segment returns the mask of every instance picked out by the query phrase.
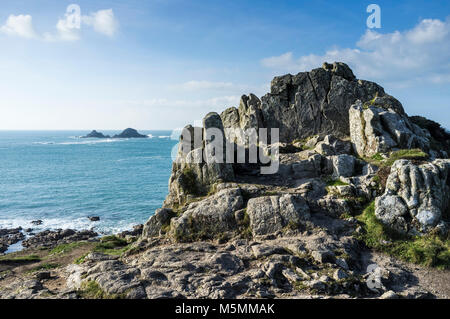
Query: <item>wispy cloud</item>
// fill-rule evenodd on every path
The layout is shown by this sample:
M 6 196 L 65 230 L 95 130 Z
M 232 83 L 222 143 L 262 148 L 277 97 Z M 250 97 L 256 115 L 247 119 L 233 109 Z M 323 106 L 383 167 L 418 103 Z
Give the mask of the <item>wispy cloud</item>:
M 340 61 L 348 63 L 359 77 L 375 80 L 379 80 L 399 86 L 410 86 L 421 82 L 444 83 L 450 82 L 450 17 L 443 21 L 436 19 L 425 19 L 421 21 L 412 29 L 390 33 L 381 33 L 369 30 L 363 35 L 353 48 L 334 48 L 322 55 L 312 54 L 295 58 L 291 51 L 278 56 L 270 57 L 260 60 L 262 65 L 280 72 L 288 72 L 295 73 L 320 66 L 324 61 Z
M 119 23 L 114 14 L 113 9 L 107 9 L 94 12 L 88 15 L 80 16 L 80 25 L 74 26 L 70 15 L 66 13 L 64 17 L 57 20 L 55 32 L 46 32 L 41 35 L 37 34 L 34 29 L 31 15 L 10 15 L 4 25 L 0 27 L 0 32 L 8 35 L 31 39 L 32 38 L 47 41 L 75 41 L 81 39 L 81 30 L 83 26 L 92 27 L 94 31 L 100 34 L 112 37 L 116 34 L 119 27 Z
M 119 25 L 118 21 L 115 17 L 112 9 L 105 10 L 100 10 L 96 12 L 92 13 L 88 16 L 82 16 L 82 20 L 85 24 L 93 27 L 96 32 L 106 35 L 110 37 L 114 36 L 118 29 Z
M 10 15 L 4 25 L 0 27 L 0 32 L 6 34 L 10 36 L 16 36 L 26 38 L 35 38 L 38 36 L 34 30 L 32 22 L 32 15 Z

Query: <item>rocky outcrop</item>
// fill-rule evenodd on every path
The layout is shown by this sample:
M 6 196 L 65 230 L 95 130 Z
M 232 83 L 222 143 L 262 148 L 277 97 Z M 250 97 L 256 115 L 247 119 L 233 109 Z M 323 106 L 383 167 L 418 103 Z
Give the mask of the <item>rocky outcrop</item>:
M 376 199 L 375 206 L 375 214 L 378 219 L 391 228 L 401 233 L 414 235 L 429 232 L 434 229 L 438 228 L 440 232 L 444 233 L 448 231 L 448 225 L 444 219 L 448 219 L 450 215 L 450 160 L 436 160 L 430 163 L 415 163 L 405 160 L 398 160 L 393 164 L 387 183 L 385 193 Z
M 314 150 L 318 153 L 322 155 L 327 156 L 347 154 L 352 154 L 352 145 L 349 141 L 345 141 L 338 139 L 332 135 L 327 135 L 323 140 L 318 142 L 314 143 L 315 139 L 314 138 L 308 141 L 305 146 L 313 147 L 314 145 Z M 317 141 L 319 138 L 317 136 Z
M 305 200 L 299 195 L 293 195 L 288 194 L 281 196 L 264 196 L 248 200 L 247 213 L 250 219 L 250 227 L 254 235 L 261 235 L 272 234 L 282 230 L 285 227 L 289 225 L 298 228 L 301 223 L 310 218 L 310 210 Z
M 17 243 L 25 238 L 25 235 L 23 234 L 23 230 L 20 226 L 19 228 L 7 229 L 0 229 L 0 254 L 6 251 L 8 251 L 7 250 L 9 246 Z
M 338 137 L 345 137 L 349 135 L 348 116 L 348 109 L 358 99 L 365 101 L 371 100 L 376 96 L 385 96 L 383 88 L 372 82 L 357 80 L 350 69 L 346 64 L 337 62 L 332 65 L 325 63 L 322 68 L 315 69 L 309 72 L 302 72 L 295 75 L 287 75 L 279 77 L 275 77 L 271 84 L 271 92 L 261 98 L 261 107 L 264 123 L 267 128 L 280 128 L 280 142 L 291 142 L 296 139 L 303 139 L 313 135 L 325 136 L 331 133 Z
M 169 182 L 169 193 L 164 203 L 165 207 L 170 208 L 184 203 L 193 197 L 205 195 L 210 191 L 216 183 L 231 181 L 234 179 L 234 172 L 232 164 L 225 162 L 225 153 L 226 144 L 224 130 L 221 117 L 216 113 L 208 113 L 203 120 L 203 129 L 190 126 L 185 127 L 182 132 L 178 153 L 175 161 L 172 166 L 172 173 Z M 222 152 L 216 152 L 215 148 L 211 142 L 214 140 L 214 136 L 207 137 L 205 131 L 210 128 L 216 129 L 221 133 L 223 138 L 222 145 Z M 199 143 L 194 140 L 200 136 Z
M 244 202 L 240 188 L 228 189 L 220 191 L 214 195 L 200 201 L 192 203 L 188 206 L 186 211 L 179 217 L 171 218 L 170 231 L 172 236 L 179 241 L 188 241 L 198 239 L 210 239 L 217 238 L 217 236 L 226 232 L 232 232 L 237 230 L 237 222 L 235 216 L 235 212 L 243 208 Z
M 22 245 L 27 248 L 47 247 L 53 247 L 62 244 L 86 240 L 94 239 L 99 235 L 95 232 L 90 230 L 77 231 L 70 229 L 65 229 L 63 230 L 58 230 L 54 231 L 48 230 L 41 232 L 23 241 Z
M 147 135 L 143 135 L 137 132 L 139 131 L 136 130 L 131 128 L 127 128 L 119 134 L 114 135 L 112 138 L 145 138 L 149 137 Z
M 356 152 L 359 156 L 366 157 L 370 157 L 378 153 L 387 153 L 393 150 L 419 148 L 426 152 L 430 152 L 430 147 L 429 132 L 421 128 L 409 120 L 398 101 L 391 99 L 376 97 L 373 101 L 363 104 L 360 100 L 349 109 L 350 132 L 350 136 Z
M 111 136 L 107 135 L 102 134 L 104 133 L 98 132 L 95 130 L 92 131 L 88 134 L 84 136 L 80 137 L 83 138 L 111 138 L 109 137 Z

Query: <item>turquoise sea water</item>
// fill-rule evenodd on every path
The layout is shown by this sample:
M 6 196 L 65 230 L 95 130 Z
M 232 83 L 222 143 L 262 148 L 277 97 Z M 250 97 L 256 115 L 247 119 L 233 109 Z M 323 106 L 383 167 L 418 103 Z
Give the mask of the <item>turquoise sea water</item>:
M 172 166 L 171 152 L 177 141 L 170 138 L 171 131 L 139 131 L 153 137 L 146 139 L 82 139 L 78 137 L 89 133 L 85 131 L 35 131 L 0 131 L 0 228 L 30 227 L 36 230 L 65 228 L 80 229 L 93 229 L 101 233 L 111 233 L 129 229 L 134 225 L 143 223 L 160 207 L 168 191 L 168 181 Z M 44 220 L 43 226 L 32 226 L 30 222 L 37 219 Z M 86 216 L 100 216 L 100 222 L 90 222 Z M 102 131 L 106 134 L 115 134 L 119 131 Z

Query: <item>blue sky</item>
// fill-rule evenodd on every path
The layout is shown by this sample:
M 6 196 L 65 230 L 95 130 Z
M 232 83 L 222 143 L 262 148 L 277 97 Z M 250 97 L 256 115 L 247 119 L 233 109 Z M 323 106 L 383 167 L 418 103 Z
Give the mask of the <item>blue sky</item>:
M 261 1 L 184 1 L 176 0 L 132 1 L 56 0 L 38 1 L 2 0 L 0 4 L 0 129 L 121 129 L 128 127 L 143 129 L 171 129 L 201 120 L 208 111 L 220 111 L 238 103 L 240 95 L 252 92 L 261 97 L 267 92 L 272 76 L 304 71 L 335 60 L 347 62 L 359 78 L 375 81 L 400 100 L 410 115 L 422 114 L 450 128 L 450 3 L 446 1 Z M 78 4 L 83 18 L 79 30 L 64 29 L 66 8 L 73 3 Z M 368 30 L 366 8 L 373 2 L 381 7 L 381 28 Z

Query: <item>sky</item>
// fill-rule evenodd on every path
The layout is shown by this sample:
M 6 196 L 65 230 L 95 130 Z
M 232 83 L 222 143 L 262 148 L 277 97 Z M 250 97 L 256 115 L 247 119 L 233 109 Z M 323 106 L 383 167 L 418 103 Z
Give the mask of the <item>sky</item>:
M 450 129 L 450 4 L 449 0 L 421 1 L 326 1 L 162 0 L 70 0 L 0 0 L 0 130 L 116 130 L 132 127 L 139 129 L 172 129 L 199 122 L 210 111 L 220 112 L 231 106 L 238 106 L 240 95 L 253 93 L 260 97 L 268 92 L 272 77 L 288 73 L 294 74 L 321 66 L 323 62 L 343 61 L 349 64 L 358 78 L 377 82 L 390 94 L 400 100 L 409 115 L 424 115 Z M 371 13 L 366 10 L 371 3 L 379 5 L 381 28 L 369 28 L 366 22 Z M 73 5 L 80 9 L 79 19 L 74 19 Z

